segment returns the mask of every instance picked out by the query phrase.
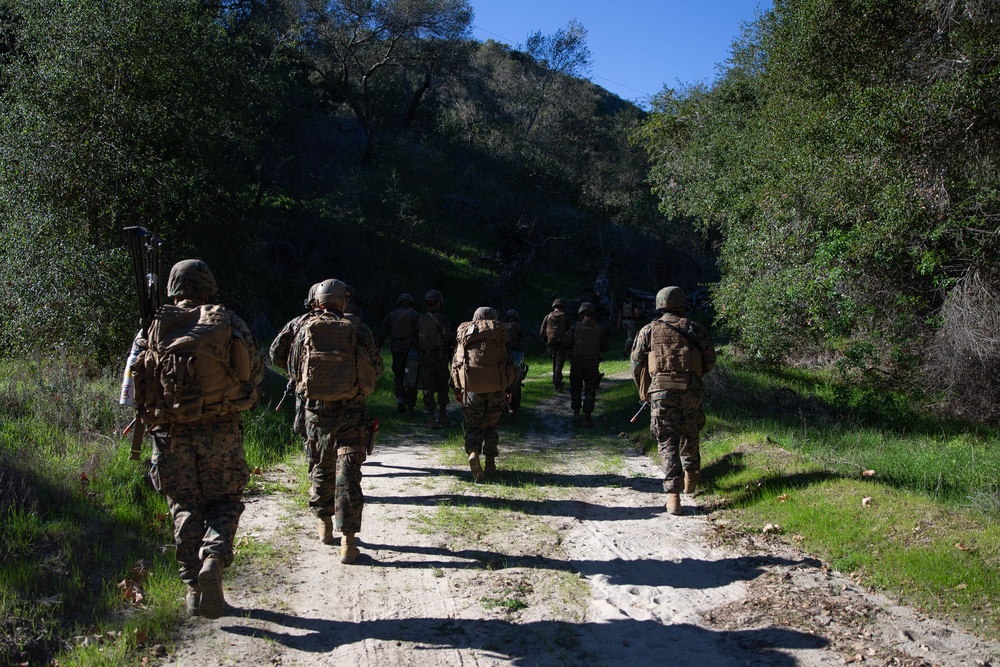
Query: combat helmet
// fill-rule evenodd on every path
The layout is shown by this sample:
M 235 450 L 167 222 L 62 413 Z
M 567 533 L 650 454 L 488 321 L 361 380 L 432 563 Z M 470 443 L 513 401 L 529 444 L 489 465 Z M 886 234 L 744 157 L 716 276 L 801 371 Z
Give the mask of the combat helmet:
M 511 309 L 506 312 L 504 318 L 506 320 L 513 320 L 520 321 L 519 313 L 515 310 Z
M 443 306 L 443 297 L 440 291 L 432 289 L 426 292 L 425 298 L 425 302 L 435 302 Z
M 316 283 L 311 286 L 309 290 L 306 298 L 304 302 L 304 308 L 310 309 L 314 307 L 314 304 L 316 292 L 321 283 Z
M 187 259 L 176 263 L 170 270 L 167 286 L 167 294 L 168 298 L 188 296 L 211 296 L 217 293 L 218 286 L 207 264 L 201 260 L 195 259 Z
M 564 309 L 565 307 L 565 302 L 560 298 L 556 298 L 552 303 L 552 308 L 554 309 L 559 308 Z
M 499 318 L 496 311 L 493 307 L 480 307 L 474 312 L 473 321 L 488 320 L 496 321 Z
M 669 286 L 659 290 L 656 295 L 655 302 L 656 309 L 660 311 L 673 311 L 684 312 L 686 305 L 686 295 L 680 287 L 674 286 Z
M 583 315 L 588 314 L 595 318 L 597 316 L 595 305 L 589 302 L 583 302 L 580 306 L 578 311 L 578 315 Z
M 327 279 L 318 284 L 315 295 L 316 302 L 321 305 L 332 306 L 344 305 L 347 295 L 347 285 L 343 282 L 337 279 Z
M 397 302 L 397 307 L 401 306 L 405 303 L 408 303 L 412 306 L 414 303 L 413 297 L 408 293 L 403 293 L 398 296 Z

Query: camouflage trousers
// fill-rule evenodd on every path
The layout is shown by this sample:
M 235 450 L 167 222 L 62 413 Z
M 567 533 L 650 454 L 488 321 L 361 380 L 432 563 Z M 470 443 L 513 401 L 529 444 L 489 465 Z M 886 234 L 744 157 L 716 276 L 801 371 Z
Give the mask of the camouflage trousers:
M 309 477 L 311 482 L 309 506 L 316 517 L 334 516 L 337 531 L 344 533 L 358 533 L 361 528 L 364 498 L 361 486 L 362 476 L 361 466 L 366 459 L 367 430 L 368 412 L 363 402 L 328 403 L 328 407 L 318 410 L 306 409 L 306 421 L 310 468 Z
M 585 414 L 591 414 L 595 408 L 596 392 L 601 379 L 598 359 L 575 359 L 571 363 L 570 378 L 571 409 L 575 412 L 582 409 Z
M 416 388 L 409 388 L 404 385 L 405 371 L 409 350 L 403 350 L 401 351 L 392 351 L 392 367 L 395 399 L 400 402 L 411 408 L 416 405 Z
M 651 434 L 656 439 L 665 477 L 663 486 L 665 493 L 680 493 L 684 487 L 683 472 L 700 472 L 700 431 L 706 422 L 703 407 L 703 390 L 700 388 L 681 391 L 664 391 L 648 395 L 652 413 L 651 420 Z
M 218 555 L 227 567 L 233 561 L 233 545 L 240 517 L 244 509 L 243 492 L 249 480 L 249 473 L 244 454 L 242 426 L 238 416 L 228 418 L 208 423 L 176 423 L 154 429 L 152 433 L 154 442 L 150 480 L 157 491 L 166 496 L 173 521 L 177 560 L 181 579 L 187 584 L 195 584 L 203 561 L 210 555 Z
M 465 393 L 463 403 L 463 416 L 465 424 L 465 450 L 467 454 L 474 452 L 490 457 L 496 457 L 498 453 L 499 436 L 497 427 L 499 419 L 506 406 L 506 396 L 504 391 L 483 393 Z
M 435 406 L 435 393 L 437 397 L 436 405 L 447 406 L 450 399 L 450 374 L 448 357 L 421 355 L 418 375 L 418 388 L 423 390 L 423 402 L 425 409 L 432 410 Z
M 624 343 L 623 350 L 626 358 L 630 358 L 632 348 L 636 333 L 636 320 L 629 318 L 623 318 L 622 323 L 626 338 Z
M 548 344 L 548 352 L 552 361 L 552 378 L 553 384 L 556 389 L 561 389 L 563 384 L 563 371 L 566 359 L 566 352 L 562 344 Z

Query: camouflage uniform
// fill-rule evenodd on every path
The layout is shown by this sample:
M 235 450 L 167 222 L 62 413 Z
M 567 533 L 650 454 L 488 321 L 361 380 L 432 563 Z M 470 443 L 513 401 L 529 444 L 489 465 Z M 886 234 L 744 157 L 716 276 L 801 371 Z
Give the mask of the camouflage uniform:
M 625 333 L 626 338 L 623 347 L 623 351 L 627 359 L 630 355 L 633 343 L 635 338 L 637 322 L 640 316 L 640 312 L 635 304 L 634 298 L 629 297 L 622 306 L 620 314 L 620 323 Z
M 705 423 L 703 404 L 703 386 L 701 376 L 691 372 L 687 390 L 660 390 L 655 385 L 651 386 L 647 397 L 639 397 L 648 401 L 651 408 L 651 434 L 656 439 L 665 477 L 663 487 L 666 494 L 679 494 L 684 488 L 683 472 L 700 474 L 700 431 Z M 660 318 L 642 328 L 637 335 L 631 354 L 631 368 L 636 384 L 642 386 L 641 374 L 648 369 L 648 359 L 651 349 L 652 329 L 659 320 L 676 327 L 685 333 L 690 344 L 700 349 L 702 373 L 708 373 L 716 364 L 716 353 L 711 339 L 704 327 L 684 317 L 682 308 L 679 312 L 664 312 Z
M 294 369 L 289 368 L 289 353 L 291 346 L 300 325 L 311 315 L 310 311 L 288 322 L 273 340 L 269 353 L 272 363 L 287 372 L 290 379 L 295 377 Z M 305 398 L 296 385 L 294 389 L 295 397 L 295 412 L 293 422 L 293 431 L 299 435 L 302 440 L 304 453 L 311 470 L 310 448 L 308 444 L 305 417 Z
M 478 393 L 467 392 L 463 394 L 462 408 L 465 427 L 464 447 L 467 454 L 476 453 L 491 457 L 498 456 L 498 446 L 499 442 L 498 425 L 499 420 L 507 404 L 505 391 Z
M 226 566 L 232 564 L 235 535 L 244 506 L 241 498 L 250 476 L 243 449 L 242 419 L 240 412 L 224 412 L 200 421 L 164 423 L 152 426 L 149 431 L 153 439 L 150 479 L 157 491 L 166 496 L 173 521 L 177 560 L 181 579 L 194 591 L 199 589 L 199 572 L 212 556 Z M 167 293 L 181 308 L 192 308 L 201 305 L 218 290 L 207 266 L 199 260 L 185 260 L 172 267 Z M 241 337 L 249 352 L 250 376 L 246 390 L 255 395 L 264 373 L 263 356 L 250 329 L 236 314 L 226 310 L 235 337 Z M 139 345 L 144 349 L 156 342 L 140 340 Z M 189 600 L 189 611 L 196 613 L 197 603 Z M 224 606 L 220 590 L 217 603 Z
M 595 409 L 596 392 L 602 376 L 599 369 L 600 353 L 607 351 L 609 346 L 608 334 L 593 318 L 595 312 L 591 306 L 591 316 L 583 319 L 572 326 L 567 333 L 564 340 L 564 346 L 570 357 L 570 384 L 571 408 L 576 416 L 582 408 L 584 416 L 589 416 Z M 581 345 L 585 329 L 596 328 L 599 332 L 597 349 L 584 349 Z M 582 315 L 585 307 L 581 307 Z
M 568 329 L 569 316 L 561 307 L 553 309 L 543 320 L 539 332 L 539 339 L 546 344 L 547 351 L 552 361 L 552 378 L 554 387 L 557 391 L 561 391 L 563 386 L 563 371 L 566 358 L 566 347 L 563 340 L 550 340 L 546 331 L 550 319 L 561 316 L 566 318 Z
M 337 531 L 347 534 L 359 533 L 364 500 L 361 485 L 361 465 L 366 459 L 369 415 L 363 395 L 342 401 L 305 400 L 306 431 L 311 467 L 309 475 L 311 483 L 309 505 L 314 515 L 320 518 L 334 516 Z M 381 355 L 369 328 L 352 315 L 346 315 L 358 324 L 358 345 L 364 348 L 378 378 L 383 374 L 384 366 Z M 300 328 L 293 341 L 290 353 L 290 365 L 297 368 L 302 361 L 302 350 L 305 340 L 304 328 Z M 329 307 L 327 312 L 344 317 L 343 311 Z M 311 317 L 323 316 L 315 312 Z
M 449 363 L 455 347 L 455 331 L 446 315 L 439 311 L 428 310 L 428 314 L 433 315 L 438 323 L 444 338 L 446 345 L 429 348 L 420 347 L 420 362 L 417 387 L 423 391 L 423 403 L 426 411 L 432 411 L 435 406 L 435 394 L 437 394 L 437 404 L 443 413 L 449 401 L 450 385 Z
M 406 294 L 401 295 L 396 307 L 386 316 L 380 325 L 376 334 L 376 345 L 381 349 L 387 336 L 391 341 L 392 367 L 394 386 L 394 394 L 401 409 L 414 409 L 418 392 L 415 387 L 405 387 L 404 382 L 406 365 L 409 354 L 417 349 L 417 320 L 420 314 L 413 307 L 413 300 Z

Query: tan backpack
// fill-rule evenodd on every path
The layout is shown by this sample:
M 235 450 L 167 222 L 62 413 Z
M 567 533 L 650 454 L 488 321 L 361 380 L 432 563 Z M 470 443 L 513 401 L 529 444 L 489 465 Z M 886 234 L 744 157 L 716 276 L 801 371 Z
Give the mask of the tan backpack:
M 546 318 L 545 325 L 545 332 L 546 338 L 549 343 L 561 343 L 563 340 L 568 329 L 568 315 L 560 311 L 554 311 Z
M 493 320 L 477 320 L 460 324 L 457 333 L 458 346 L 455 353 L 453 368 L 453 377 L 458 387 L 463 391 L 475 393 L 487 393 L 505 390 L 514 381 L 511 372 L 511 360 L 508 353 L 506 332 L 503 324 Z
M 419 316 L 417 323 L 417 332 L 419 349 L 424 352 L 448 346 L 444 336 L 440 322 L 436 316 L 432 313 L 424 313 Z
M 688 390 L 692 373 L 700 378 L 702 374 L 702 355 L 700 349 L 687 332 L 688 319 L 680 318 L 675 325 L 659 319 L 652 322 L 650 332 L 650 352 L 648 356 L 648 368 L 650 376 L 650 392 L 665 390 Z
M 595 322 L 580 321 L 574 329 L 573 348 L 570 355 L 575 358 L 588 359 L 600 359 L 601 347 L 602 330 L 599 324 Z
M 359 342 L 360 319 L 355 316 L 324 311 L 313 315 L 303 322 L 298 335 L 301 339 L 297 364 L 297 382 L 299 389 L 308 400 L 341 401 L 353 398 L 359 395 L 368 396 L 374 391 L 377 378 L 366 349 Z
M 195 422 L 248 409 L 257 403 L 257 388 L 250 382 L 251 368 L 248 345 L 234 330 L 229 312 L 221 305 L 207 304 L 193 307 L 165 305 L 159 308 L 149 328 L 148 345 L 133 365 L 137 401 L 145 410 L 144 420 L 151 425 L 172 422 Z

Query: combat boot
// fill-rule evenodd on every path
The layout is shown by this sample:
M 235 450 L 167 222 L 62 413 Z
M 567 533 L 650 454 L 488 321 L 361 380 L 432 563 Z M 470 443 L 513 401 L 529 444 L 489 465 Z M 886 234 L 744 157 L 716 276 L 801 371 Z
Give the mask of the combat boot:
M 186 601 L 187 612 L 191 616 L 199 616 L 200 614 L 201 592 L 198 586 L 189 584 L 187 588 Z
M 581 420 L 580 410 L 574 410 L 573 412 L 572 423 L 579 423 Z
M 487 455 L 485 463 L 485 472 L 487 475 L 491 475 L 495 474 L 497 470 L 495 461 L 495 457 Z
M 429 408 L 427 411 L 427 427 L 430 429 L 434 429 L 436 425 L 435 421 L 434 412 L 433 408 Z
M 673 515 L 682 515 L 680 494 L 676 493 L 668 493 L 665 507 L 667 512 Z
M 199 608 L 200 615 L 209 619 L 218 619 L 225 613 L 225 602 L 222 581 L 225 567 L 219 555 L 210 555 L 204 562 L 198 576 L 198 583 L 201 590 L 201 598 Z
M 351 564 L 355 562 L 361 553 L 357 547 L 354 533 L 344 533 L 341 545 L 340 554 L 340 561 L 344 564 Z
M 469 465 L 474 481 L 478 482 L 483 480 L 484 473 L 480 461 L 478 452 L 471 452 L 468 457 Z
M 438 421 L 439 426 L 446 427 L 450 425 L 450 421 L 447 415 L 446 406 L 442 404 L 440 407 Z
M 331 516 L 324 516 L 319 518 L 318 532 L 322 543 L 325 544 L 330 545 L 334 544 L 333 527 Z
M 590 413 L 583 413 L 582 425 L 587 428 L 590 428 L 594 426 L 594 422 L 592 420 Z
M 690 495 L 695 493 L 699 484 L 701 475 L 700 476 L 700 471 L 685 471 L 684 480 L 684 493 Z

